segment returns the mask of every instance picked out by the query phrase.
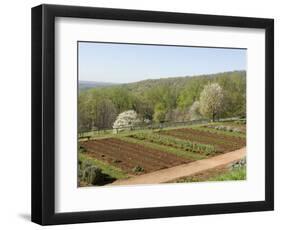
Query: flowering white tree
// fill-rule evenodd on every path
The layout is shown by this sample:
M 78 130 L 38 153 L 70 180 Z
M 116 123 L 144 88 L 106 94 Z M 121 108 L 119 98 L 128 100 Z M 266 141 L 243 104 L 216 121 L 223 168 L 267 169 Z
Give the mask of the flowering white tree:
M 189 111 L 190 120 L 197 120 L 201 118 L 200 109 L 200 105 L 199 101 L 195 101 L 190 108 Z
M 223 91 L 219 84 L 218 83 L 214 83 L 210 84 L 209 82 L 204 88 L 200 95 L 200 113 L 205 116 L 208 117 L 212 118 L 213 122 L 214 121 L 216 116 L 221 112 L 223 111 L 223 102 L 224 98 Z
M 128 129 L 132 129 L 136 124 L 140 122 L 137 116 L 137 113 L 133 110 L 129 110 L 124 112 L 123 112 L 119 114 L 113 125 L 113 128 L 115 133 L 119 131 L 117 130 Z

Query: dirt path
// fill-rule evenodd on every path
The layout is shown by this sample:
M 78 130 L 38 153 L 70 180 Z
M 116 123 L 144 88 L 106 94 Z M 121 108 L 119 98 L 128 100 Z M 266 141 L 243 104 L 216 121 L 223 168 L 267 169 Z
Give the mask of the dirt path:
M 109 185 L 121 185 L 144 184 L 155 184 L 167 182 L 198 173 L 221 166 L 229 164 L 239 160 L 243 158 L 246 154 L 246 146 L 244 148 L 234 151 L 216 156 L 208 159 L 200 160 L 194 162 L 173 167 L 166 169 L 160 170 L 142 175 L 133 178 L 122 180 L 118 180 Z

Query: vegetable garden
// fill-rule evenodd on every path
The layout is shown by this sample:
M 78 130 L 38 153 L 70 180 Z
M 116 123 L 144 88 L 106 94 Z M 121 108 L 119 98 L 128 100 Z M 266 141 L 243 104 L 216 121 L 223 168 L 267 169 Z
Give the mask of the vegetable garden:
M 79 141 L 79 186 L 98 185 L 102 185 L 110 183 L 116 180 L 132 177 L 183 164 L 187 164 L 195 160 L 207 158 L 220 154 L 240 149 L 246 145 L 245 133 L 241 133 L 240 130 L 245 130 L 245 124 L 239 124 L 240 129 L 234 129 L 230 131 L 226 129 L 217 130 L 214 122 L 209 124 L 196 125 L 182 128 L 168 128 L 157 130 L 142 130 L 108 135 L 93 137 L 88 140 Z M 231 121 L 225 126 L 237 125 Z

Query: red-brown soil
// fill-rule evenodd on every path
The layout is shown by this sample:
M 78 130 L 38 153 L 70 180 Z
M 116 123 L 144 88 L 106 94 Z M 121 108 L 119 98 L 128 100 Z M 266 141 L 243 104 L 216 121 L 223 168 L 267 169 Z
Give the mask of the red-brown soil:
M 176 166 L 166 169 L 160 170 L 142 175 L 141 175 L 127 179 L 123 179 L 114 181 L 111 185 L 125 185 L 146 184 L 154 184 L 171 182 L 179 180 L 181 178 L 186 178 L 201 173 L 205 172 L 207 170 L 211 170 L 220 167 L 224 167 L 228 165 L 238 161 L 244 158 L 246 154 L 246 148 L 241 148 L 243 149 L 236 150 L 232 152 L 222 154 L 209 158 L 192 162 L 188 164 L 184 164 Z
M 192 161 L 172 154 L 164 152 L 134 143 L 131 143 L 114 138 L 109 138 L 105 139 L 93 140 L 82 142 L 79 144 L 87 150 L 86 154 L 104 162 L 106 162 L 121 169 L 129 174 L 142 174 L 159 170 L 179 165 L 188 163 Z M 133 170 L 137 166 L 143 168 L 143 172 L 134 173 Z
M 217 152 L 224 153 L 236 150 L 246 146 L 246 142 L 245 138 L 226 135 L 216 133 L 212 132 L 203 131 L 190 128 L 181 128 L 183 129 L 178 129 L 161 131 L 159 132 L 160 134 L 172 136 L 181 139 L 187 140 L 198 143 L 213 145 L 216 149 Z

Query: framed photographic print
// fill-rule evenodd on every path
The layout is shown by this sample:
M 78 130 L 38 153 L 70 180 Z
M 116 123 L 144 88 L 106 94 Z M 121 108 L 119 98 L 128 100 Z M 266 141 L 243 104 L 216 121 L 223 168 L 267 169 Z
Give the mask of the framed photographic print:
M 273 210 L 274 202 L 274 25 L 273 19 L 252 18 L 118 9 L 52 5 L 40 5 L 32 9 L 32 221 L 42 225 L 169 217 Z

